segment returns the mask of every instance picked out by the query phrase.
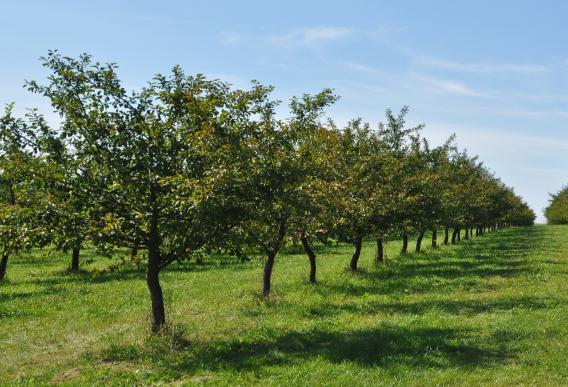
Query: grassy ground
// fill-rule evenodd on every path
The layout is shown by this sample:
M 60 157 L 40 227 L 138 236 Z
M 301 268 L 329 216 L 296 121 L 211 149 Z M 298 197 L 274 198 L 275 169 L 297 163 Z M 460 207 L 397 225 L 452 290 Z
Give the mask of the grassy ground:
M 388 264 L 377 266 L 372 263 L 373 241 L 367 241 L 361 259 L 362 272 L 355 275 L 345 270 L 351 251 L 351 246 L 318 247 L 319 284 L 307 284 L 307 258 L 293 246 L 277 259 L 273 281 L 274 296 L 267 302 L 257 297 L 261 276 L 261 262 L 257 259 L 245 264 L 213 262 L 203 265 L 174 265 L 162 275 L 172 333 L 154 338 L 149 333 L 149 300 L 142 270 L 128 268 L 93 279 L 89 273 L 67 274 L 68 256 L 43 256 L 39 252 L 15 259 L 9 265 L 9 280 L 0 286 L 0 383 L 59 383 L 76 384 L 163 383 L 327 385 L 435 385 L 439 384 L 568 385 L 568 291 L 568 226 L 538 226 L 505 230 L 453 246 L 397 258 L 398 242 L 387 244 Z M 110 264 L 109 260 L 91 255 L 93 262 L 83 267 L 88 271 Z

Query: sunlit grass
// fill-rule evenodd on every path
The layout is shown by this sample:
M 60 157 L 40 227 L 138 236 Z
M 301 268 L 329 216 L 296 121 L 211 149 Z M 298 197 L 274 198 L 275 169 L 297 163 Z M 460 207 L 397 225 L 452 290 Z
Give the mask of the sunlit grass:
M 94 260 L 79 274 L 66 273 L 69 258 L 56 253 L 46 257 L 39 251 L 10 261 L 7 283 L 0 284 L 0 383 L 138 383 L 167 382 L 226 384 L 348 385 L 523 384 L 557 385 L 568 384 L 568 330 L 566 320 L 568 313 L 568 226 L 538 226 L 505 230 L 456 245 L 398 258 L 399 242 L 387 243 L 387 265 L 374 265 L 374 242 L 367 241 L 360 261 L 361 273 L 346 271 L 352 246 L 318 246 L 318 284 L 308 284 L 308 262 L 300 248 L 291 246 L 277 258 L 273 280 L 273 294 L 269 300 L 259 298 L 262 263 L 259 258 L 246 263 L 205 260 L 204 264 L 174 265 L 162 274 L 162 284 L 166 295 L 169 331 L 154 338 L 150 333 L 149 300 L 142 270 L 131 267 L 95 278 L 88 273 L 112 262 L 87 251 L 81 258 Z

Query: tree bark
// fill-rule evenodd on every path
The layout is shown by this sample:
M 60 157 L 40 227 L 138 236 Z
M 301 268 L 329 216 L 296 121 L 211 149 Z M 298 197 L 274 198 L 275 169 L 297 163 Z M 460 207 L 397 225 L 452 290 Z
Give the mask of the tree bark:
M 464 240 L 469 240 L 469 227 L 466 227 L 465 230 Z
M 158 227 L 158 211 L 155 204 L 156 198 L 155 187 L 152 187 L 150 193 L 150 200 L 154 205 L 151 216 L 148 243 L 148 254 L 147 277 L 146 275 L 147 285 L 150 293 L 152 308 L 152 332 L 158 332 L 163 329 L 166 323 L 165 312 L 162 289 L 159 280 L 159 276 L 161 268 L 160 237 Z
M 0 281 L 4 279 L 5 277 L 6 272 L 7 268 L 8 258 L 9 258 L 8 254 L 4 253 L 2 256 L 0 263 Z
M 263 286 L 262 295 L 265 297 L 269 296 L 270 292 L 271 284 L 271 276 L 274 264 L 276 254 L 273 250 L 267 253 L 267 257 L 264 268 L 263 277 Z
M 362 238 L 358 237 L 354 242 L 354 245 L 355 249 L 350 262 L 350 269 L 353 271 L 357 271 L 358 267 L 357 268 L 359 258 L 360 256 L 362 245 Z
M 451 240 L 451 243 L 452 245 L 456 243 L 457 233 L 457 229 L 453 229 Z
M 378 237 L 376 241 L 377 247 L 377 251 L 376 255 L 375 260 L 377 263 L 382 263 L 384 260 L 384 254 L 383 241 L 382 237 Z
M 435 227 L 432 231 L 431 246 L 433 248 L 437 248 L 437 230 Z
M 270 293 L 271 285 L 271 276 L 274 264 L 275 258 L 277 254 L 283 245 L 286 232 L 286 221 L 282 219 L 279 223 L 277 232 L 278 232 L 277 238 L 270 248 L 267 248 L 266 251 L 267 259 L 265 263 L 263 275 L 263 286 L 262 293 L 263 297 L 268 297 Z
M 73 272 L 78 272 L 79 270 L 79 261 L 81 245 L 81 241 L 78 239 L 75 243 L 72 250 L 72 255 L 70 271 Z
M 407 253 L 408 249 L 408 235 L 405 231 L 402 236 L 402 243 L 401 254 L 403 255 Z
M 444 245 L 448 245 L 449 239 L 449 228 L 447 225 L 444 230 Z
M 461 230 L 459 227 L 457 230 L 457 241 L 460 242 L 461 240 Z
M 421 230 L 417 238 L 415 252 L 418 253 L 421 251 L 421 246 L 422 240 L 424 236 L 425 232 L 424 230 Z
M 311 248 L 305 235 L 302 235 L 300 239 L 305 252 L 308 256 L 310 265 L 309 283 L 315 283 L 316 281 L 316 256 L 312 249 Z
M 138 248 L 137 246 L 133 246 L 131 249 L 130 254 L 131 257 L 134 257 L 138 255 Z

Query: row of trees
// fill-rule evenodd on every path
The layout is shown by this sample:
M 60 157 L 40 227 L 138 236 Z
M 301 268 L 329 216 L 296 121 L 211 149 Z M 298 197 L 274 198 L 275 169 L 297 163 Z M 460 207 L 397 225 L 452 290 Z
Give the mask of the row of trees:
M 22 118 L 16 117 L 10 104 L 0 122 L 0 241 L 3 276 L 9 256 L 23 249 L 51 245 L 72 251 L 71 270 L 78 270 L 80 250 L 87 243 L 106 251 L 129 246 L 134 254 L 147 258 L 147 283 L 151 297 L 154 329 L 159 331 L 166 321 L 159 274 L 168 265 L 204 252 L 220 251 L 242 257 L 259 250 L 265 255 L 262 294 L 269 296 L 272 272 L 277 255 L 289 239 L 301 242 L 310 261 L 310 282 L 316 282 L 316 258 L 311 246 L 316 241 L 336 240 L 352 243 L 355 249 L 348 266 L 357 271 L 363 239 L 372 235 L 377 240 L 377 262 L 383 262 L 383 243 L 387 238 L 402 237 L 402 254 L 408 251 L 408 234 L 418 234 L 417 252 L 427 229 L 432 231 L 432 246 L 437 246 L 437 230 L 444 230 L 444 243 L 454 242 L 464 229 L 466 238 L 500 226 L 533 224 L 534 214 L 518 196 L 465 151 L 458 151 L 452 137 L 442 146 L 432 147 L 421 135 L 422 126 L 408 128 L 405 124 L 406 107 L 397 116 L 387 109 L 385 122 L 374 129 L 358 118 L 339 129 L 331 120 L 323 121 L 324 110 L 338 99 L 331 90 L 290 100 L 290 118 L 282 119 L 275 114 L 278 103 L 270 97 L 272 89 L 255 82 L 249 90 L 233 89 L 223 82 L 187 75 L 177 66 L 169 76 L 157 75 L 140 91 L 127 91 L 118 78 L 115 65 L 95 63 L 88 54 L 73 59 L 51 52 L 42 60 L 50 75 L 45 82 L 26 82 L 29 91 L 46 97 L 61 121 L 54 126 L 34 109 Z
M 551 196 L 548 205 L 545 209 L 545 215 L 548 224 L 568 224 L 568 184 L 560 190 L 555 194 L 551 194 Z

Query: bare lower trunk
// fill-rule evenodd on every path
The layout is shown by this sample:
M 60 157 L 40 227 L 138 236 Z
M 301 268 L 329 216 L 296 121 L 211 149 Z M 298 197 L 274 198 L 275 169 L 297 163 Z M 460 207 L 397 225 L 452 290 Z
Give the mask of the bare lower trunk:
M 444 245 L 448 245 L 449 239 L 449 227 L 446 226 L 444 230 Z
M 377 263 L 382 263 L 384 260 L 384 252 L 383 241 L 382 237 L 378 237 L 376 241 L 377 247 L 377 251 L 376 255 L 375 260 Z
M 263 285 L 262 294 L 265 298 L 270 294 L 271 282 L 271 276 L 274 264 L 276 253 L 271 251 L 267 254 L 267 258 L 265 263 L 263 275 Z
M 357 271 L 358 267 L 358 259 L 359 261 L 362 245 L 362 238 L 357 238 L 354 242 L 354 247 L 355 249 L 350 262 L 350 269 L 353 271 Z
M 452 233 L 451 242 L 451 244 L 455 244 L 456 243 L 457 235 L 457 229 L 454 229 Z
M 408 249 L 408 236 L 406 232 L 402 234 L 402 241 L 401 254 L 403 255 L 407 253 Z
M 310 265 L 309 283 L 315 283 L 316 281 L 316 256 L 312 249 L 311 248 L 306 237 L 302 236 L 300 239 L 305 252 L 308 256 Z
M 435 227 L 432 231 L 431 246 L 433 248 L 437 248 L 437 230 Z
M 466 227 L 465 231 L 464 240 L 469 240 L 469 227 Z
M 137 246 L 133 246 L 130 251 L 130 256 L 132 257 L 136 257 L 138 254 L 138 248 Z
M 265 250 L 267 258 L 265 264 L 263 274 L 263 284 L 262 293 L 263 297 L 268 297 L 270 293 L 271 285 L 271 276 L 274 264 L 275 258 L 277 254 L 280 250 L 284 243 L 284 239 L 286 234 L 286 222 L 284 219 L 279 222 L 277 230 L 277 237 L 271 245 L 271 247 Z
M 457 230 L 457 240 L 458 242 L 461 241 L 461 230 L 459 227 Z
M 78 272 L 79 270 L 79 259 L 80 255 L 81 243 L 80 241 L 77 241 L 74 246 L 72 250 L 72 255 L 70 271 L 73 272 Z
M 150 258 L 148 263 L 147 278 L 147 285 L 150 292 L 152 308 L 152 314 L 153 318 L 152 325 L 152 330 L 156 332 L 160 331 L 165 325 L 165 311 L 161 286 L 159 280 L 159 276 L 160 270 L 158 265 L 154 263 L 155 258 Z
M 424 237 L 425 231 L 421 230 L 417 238 L 415 250 L 417 253 L 421 251 L 421 245 L 423 237 Z
M 146 279 L 148 288 L 150 293 L 152 308 L 152 332 L 158 332 L 164 328 L 166 323 L 165 312 L 162 289 L 160 284 L 159 277 L 161 269 L 160 237 L 158 227 L 158 212 L 154 208 L 150 221 L 150 226 L 148 242 L 148 255 L 147 274 Z M 156 199 L 155 188 L 151 188 L 150 201 L 155 203 Z
M 0 263 L 0 281 L 4 279 L 5 277 L 7 267 L 8 259 L 9 258 L 8 254 L 3 254 Z

